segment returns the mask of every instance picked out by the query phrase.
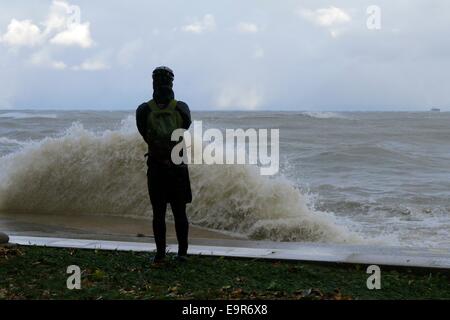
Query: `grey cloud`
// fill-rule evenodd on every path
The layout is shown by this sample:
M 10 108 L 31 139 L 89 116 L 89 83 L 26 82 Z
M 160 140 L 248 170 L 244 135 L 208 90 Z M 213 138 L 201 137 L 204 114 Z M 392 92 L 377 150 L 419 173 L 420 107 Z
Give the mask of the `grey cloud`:
M 8 72 L 0 74 L 0 80 L 6 83 L 11 76 L 16 80 L 14 90 L 7 86 L 0 87 L 0 97 L 8 97 L 9 102 L 18 107 L 79 108 L 133 108 L 151 95 L 150 72 L 155 65 L 167 64 L 175 69 L 177 97 L 187 101 L 195 109 L 249 109 L 370 110 L 427 109 L 430 104 L 450 108 L 450 79 L 446 73 L 450 66 L 450 44 L 446 39 L 450 30 L 450 2 L 445 0 L 427 1 L 414 0 L 376 1 L 382 10 L 382 30 L 372 32 L 366 28 L 366 8 L 374 2 L 365 0 L 333 1 L 312 0 L 308 1 L 287 0 L 282 2 L 254 0 L 240 2 L 228 0 L 220 1 L 137 1 L 93 1 L 68 1 L 81 7 L 82 19 L 89 22 L 95 46 L 82 51 L 71 48 L 60 48 L 53 52 L 54 59 L 63 61 L 68 65 L 78 65 L 108 51 L 108 69 L 89 72 L 74 72 L 68 68 L 64 70 L 38 69 L 24 65 L 34 51 L 28 48 L 17 54 L 6 53 L 7 49 L 0 44 L 0 64 L 9 66 Z M 4 33 L 11 18 L 41 21 L 51 2 L 46 0 L 30 6 L 29 1 L 20 0 L 3 5 L 0 17 L 0 34 Z M 352 19 L 336 26 L 339 35 L 334 39 L 330 32 L 333 26 L 315 24 L 296 13 L 300 8 L 314 10 L 332 6 L 343 9 Z M 212 14 L 215 23 L 209 32 L 197 33 L 183 32 L 182 27 L 196 20 L 201 21 L 208 14 Z M 237 32 L 236 25 L 250 22 L 258 26 L 258 31 L 250 34 Z

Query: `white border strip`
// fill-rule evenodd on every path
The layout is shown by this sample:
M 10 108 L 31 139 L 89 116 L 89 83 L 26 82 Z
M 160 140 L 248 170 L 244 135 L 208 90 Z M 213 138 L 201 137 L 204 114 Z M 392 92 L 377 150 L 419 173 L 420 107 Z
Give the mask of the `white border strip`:
M 250 258 L 305 261 L 347 263 L 366 264 L 432 268 L 450 269 L 450 254 L 430 255 L 420 255 L 420 252 L 411 252 L 399 250 L 395 253 L 361 253 L 351 249 L 346 250 L 323 246 L 300 245 L 295 249 L 277 249 L 213 246 L 190 245 L 188 254 L 195 255 L 220 256 Z M 15 244 L 29 246 L 40 246 L 64 248 L 70 248 L 125 251 L 148 252 L 156 250 L 155 243 L 112 241 L 75 239 L 17 236 L 10 236 L 10 243 Z M 177 253 L 177 245 L 168 245 L 167 250 L 172 253 Z

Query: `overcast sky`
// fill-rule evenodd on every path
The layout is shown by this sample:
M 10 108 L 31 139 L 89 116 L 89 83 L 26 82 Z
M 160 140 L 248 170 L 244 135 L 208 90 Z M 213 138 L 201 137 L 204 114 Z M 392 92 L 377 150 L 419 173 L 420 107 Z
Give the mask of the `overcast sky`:
M 133 109 L 151 96 L 151 72 L 155 66 L 167 65 L 174 69 L 176 97 L 187 102 L 193 110 L 426 110 L 433 106 L 450 110 L 450 0 L 355 0 L 341 1 L 197 0 L 150 1 L 146 0 L 108 1 L 71 0 L 67 1 L 37 0 L 0 0 L 0 108 L 83 109 Z M 367 13 L 368 6 L 375 4 L 381 9 L 381 28 L 377 29 L 378 16 L 374 10 Z

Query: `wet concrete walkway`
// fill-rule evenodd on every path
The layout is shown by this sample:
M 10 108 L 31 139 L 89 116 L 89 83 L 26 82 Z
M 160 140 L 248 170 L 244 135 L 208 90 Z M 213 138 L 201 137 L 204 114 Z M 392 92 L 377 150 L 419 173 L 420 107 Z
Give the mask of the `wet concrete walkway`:
M 344 263 L 353 263 L 369 265 L 379 265 L 450 269 L 450 251 L 445 249 L 384 247 L 369 245 L 342 245 L 307 243 L 284 243 L 265 241 L 256 241 L 221 239 L 199 239 L 192 239 L 189 249 L 189 255 L 202 255 L 287 260 Z M 36 237 L 12 235 L 9 242 L 21 245 L 32 245 L 53 247 L 110 250 L 129 251 L 150 252 L 155 250 L 155 245 L 151 239 L 140 239 L 140 241 L 120 241 L 89 239 L 74 239 L 51 237 Z M 177 244 L 168 244 L 168 252 L 177 253 Z M 169 242 L 174 243 L 173 239 Z

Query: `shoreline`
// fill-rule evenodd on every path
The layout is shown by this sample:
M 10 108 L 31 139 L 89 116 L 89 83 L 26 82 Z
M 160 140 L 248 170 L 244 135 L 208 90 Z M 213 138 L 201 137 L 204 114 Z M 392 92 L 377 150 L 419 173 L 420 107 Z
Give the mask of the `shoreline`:
M 211 256 L 270 260 L 344 264 L 357 265 L 372 265 L 392 267 L 401 267 L 443 270 L 450 271 L 450 252 L 445 249 L 439 250 L 435 249 L 394 247 L 378 247 L 366 245 L 344 245 L 309 243 L 278 243 L 267 241 L 231 240 L 220 239 L 193 239 L 189 247 L 188 256 Z M 149 252 L 154 252 L 156 247 L 152 239 L 143 240 L 138 242 L 134 241 L 118 241 L 75 238 L 16 236 L 10 236 L 10 245 L 33 246 L 53 248 L 92 249 L 106 251 Z M 177 244 L 169 241 L 166 249 L 168 253 L 176 253 L 178 248 Z
M 2 213 L 0 216 L 0 230 L 12 235 L 25 236 L 70 237 L 86 237 L 99 240 L 116 239 L 129 239 L 135 241 L 139 239 L 153 238 L 152 222 L 150 217 L 141 219 L 110 216 L 94 216 L 82 215 L 72 216 L 68 215 L 14 214 L 16 215 Z M 204 228 L 190 224 L 190 238 L 197 239 L 244 239 L 244 237 L 238 237 L 222 232 Z M 168 239 L 176 238 L 174 222 L 170 220 L 166 222 Z
M 232 236 L 216 231 L 190 225 L 190 245 L 189 254 L 194 255 L 226 256 L 233 257 L 289 260 L 357 264 L 370 264 L 428 268 L 440 268 L 450 270 L 450 250 L 446 248 L 427 248 L 391 246 L 385 246 L 377 244 L 339 244 L 307 242 L 276 242 L 265 240 L 256 241 Z M 138 219 L 97 216 L 69 216 L 29 215 L 19 214 L 14 216 L 2 214 L 0 218 L 0 230 L 10 236 L 10 243 L 22 245 L 55 246 L 65 248 L 106 249 L 140 251 L 148 252 L 154 250 L 154 243 L 151 224 L 151 219 Z M 167 242 L 169 252 L 176 252 L 177 242 L 173 222 L 167 222 Z

